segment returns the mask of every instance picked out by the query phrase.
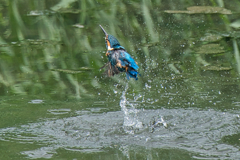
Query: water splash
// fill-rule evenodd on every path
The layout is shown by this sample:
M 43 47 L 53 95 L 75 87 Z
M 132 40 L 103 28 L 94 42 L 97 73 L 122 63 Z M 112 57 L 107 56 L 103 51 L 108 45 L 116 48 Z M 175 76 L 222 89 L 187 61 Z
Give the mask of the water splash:
M 156 155 L 160 153 L 170 152 L 183 151 L 198 159 L 239 159 L 240 155 L 239 151 L 238 140 L 240 122 L 239 117 L 239 113 L 231 113 L 213 110 L 200 110 L 196 108 L 184 109 L 178 108 L 176 109 L 156 109 L 140 110 L 134 120 L 134 116 L 130 116 L 122 111 L 95 113 L 85 111 L 78 112 L 77 116 L 54 119 L 47 119 L 41 122 L 30 123 L 14 127 L 0 128 L 0 140 L 3 145 L 11 143 L 23 146 L 20 153 L 30 159 L 52 159 L 61 155 L 61 153 L 76 154 L 79 152 L 89 155 L 89 153 L 97 154 L 100 151 L 102 155 L 105 150 L 107 154 L 120 151 L 122 153 L 115 156 L 124 155 L 124 157 L 111 158 L 114 159 L 129 159 L 135 155 L 143 155 L 145 159 L 149 159 L 144 153 L 150 153 L 150 155 Z M 125 94 L 123 94 L 121 102 L 127 113 L 134 108 L 129 108 L 130 103 L 125 99 Z M 129 119 L 124 120 L 126 126 L 123 127 L 121 122 L 127 115 Z M 236 142 L 230 142 L 229 137 L 236 137 Z M 143 123 L 143 128 L 137 128 L 136 124 Z M 164 155 L 160 155 L 157 159 L 163 159 Z M 106 151 L 109 147 L 111 151 Z M 59 153 L 59 149 L 64 152 Z M 133 121 L 129 121 L 132 117 Z M 179 156 L 179 152 L 175 154 Z
M 123 111 L 124 115 L 124 122 L 123 124 L 125 128 L 127 133 L 134 134 L 134 130 L 142 128 L 143 126 L 142 122 L 138 120 L 138 116 L 137 113 L 140 112 L 136 109 L 135 108 L 135 104 L 129 102 L 126 97 L 126 93 L 128 89 L 128 84 L 127 84 L 124 91 L 123 91 L 120 102 L 121 110 Z M 132 129 L 128 130 L 130 126 L 131 128 Z

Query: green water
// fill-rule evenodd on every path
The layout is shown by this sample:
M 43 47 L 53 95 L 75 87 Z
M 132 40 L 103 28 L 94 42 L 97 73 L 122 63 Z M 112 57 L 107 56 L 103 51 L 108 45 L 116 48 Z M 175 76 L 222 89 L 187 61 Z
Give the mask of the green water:
M 158 0 L 150 1 L 78 1 L 74 0 L 52 1 L 40 1 L 0 0 L 0 135 L 0 159 L 54 159 L 58 160 L 67 159 L 75 160 L 94 159 L 104 160 L 121 159 L 139 160 L 172 159 L 239 159 L 240 155 L 240 120 L 240 89 L 239 26 L 240 1 L 233 0 L 227 3 L 221 0 L 201 1 L 162 1 Z M 104 37 L 99 24 L 110 34 L 114 35 L 138 63 L 140 75 L 138 82 L 132 79 L 128 81 L 124 73 L 111 77 L 106 77 L 100 69 L 107 61 Z

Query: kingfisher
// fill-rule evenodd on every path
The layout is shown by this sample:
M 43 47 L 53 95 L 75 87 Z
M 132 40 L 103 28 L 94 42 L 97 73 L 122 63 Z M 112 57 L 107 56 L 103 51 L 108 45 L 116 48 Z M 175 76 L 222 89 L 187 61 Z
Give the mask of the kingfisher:
M 108 35 L 107 33 L 101 25 L 99 25 L 105 35 L 105 42 L 107 50 L 106 55 L 108 57 L 108 61 L 101 69 L 105 67 L 107 67 L 107 74 L 109 77 L 119 73 L 121 72 L 125 72 L 126 74 L 127 79 L 134 78 L 135 80 L 139 80 L 138 79 L 137 75 L 139 74 L 137 70 L 139 68 L 136 61 L 131 57 L 129 53 L 127 53 L 124 47 L 120 45 L 119 41 L 112 35 Z

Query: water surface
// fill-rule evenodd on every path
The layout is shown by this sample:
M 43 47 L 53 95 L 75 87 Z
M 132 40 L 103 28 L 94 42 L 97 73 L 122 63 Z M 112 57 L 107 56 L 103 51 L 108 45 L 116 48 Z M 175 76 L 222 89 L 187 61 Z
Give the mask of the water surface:
M 239 22 L 239 1 L 232 1 L 226 4 L 222 1 L 215 1 L 187 2 L 183 0 L 177 3 L 173 1 L 115 1 L 111 2 L 71 0 L 67 1 L 52 1 L 47 3 L 34 1 L 1 1 L 0 23 L 1 27 L 0 46 L 0 159 L 98 159 L 102 160 L 113 159 L 212 159 L 239 159 L 240 136 L 239 131 L 240 98 L 239 75 L 240 71 L 239 50 Z M 127 81 L 124 73 L 113 77 L 106 77 L 100 69 L 107 61 L 104 37 L 98 24 L 103 26 L 109 34 L 114 35 L 139 64 L 141 76 L 138 81 L 133 80 Z

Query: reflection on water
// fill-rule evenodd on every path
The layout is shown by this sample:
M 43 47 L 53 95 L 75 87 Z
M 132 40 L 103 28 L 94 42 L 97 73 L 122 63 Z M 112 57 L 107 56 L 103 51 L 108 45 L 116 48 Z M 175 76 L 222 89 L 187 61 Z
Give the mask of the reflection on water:
M 190 1 L 186 0 L 174 1 L 147 0 L 139 1 L 82 1 L 72 0 L 38 1 L 14 1 L 0 0 L 0 123 L 0 159 L 18 159 L 22 158 L 76 159 L 139 159 L 239 159 L 239 127 L 240 85 L 239 30 L 239 0 L 233 0 L 227 3 L 220 0 L 215 0 Z M 104 76 L 99 68 L 106 63 L 104 39 L 99 24 L 100 24 L 116 37 L 138 63 L 141 76 L 138 81 L 126 80 L 123 73 L 110 78 Z
M 37 104 L 44 103 L 44 101 L 39 99 L 35 99 L 37 100 L 32 100 L 27 103 Z
M 48 111 L 49 113 L 54 115 L 65 114 L 69 113 L 71 110 L 72 109 L 49 109 Z
M 106 95 L 99 95 L 99 101 L 94 101 L 90 98 L 85 101 L 54 101 L 44 98 L 44 101 L 37 98 L 30 98 L 22 99 L 23 96 L 13 98 L 8 100 L 2 101 L 2 107 L 8 108 L 4 113 L 10 113 L 15 116 L 10 116 L 4 117 L 11 122 L 18 114 L 20 118 L 19 122 L 9 123 L 0 129 L 0 140 L 2 144 L 12 144 L 9 146 L 20 146 L 17 153 L 21 153 L 22 156 L 34 159 L 39 158 L 53 158 L 57 156 L 64 156 L 61 154 L 70 154 L 73 158 L 84 156 L 95 158 L 102 154 L 107 157 L 97 159 L 106 159 L 110 153 L 117 153 L 112 155 L 114 160 L 118 157 L 132 159 L 138 159 L 133 157 L 140 154 L 143 158 L 154 157 L 151 159 L 156 159 L 169 158 L 169 154 L 176 159 L 189 159 L 193 158 L 200 159 L 205 158 L 212 159 L 216 158 L 235 159 L 239 158 L 239 143 L 235 141 L 239 134 L 239 90 L 236 86 L 238 79 L 223 77 L 219 79 L 208 77 L 191 77 L 193 78 L 163 80 L 159 81 L 150 81 L 146 82 L 142 92 L 135 93 L 132 86 L 128 84 L 120 86 L 116 85 L 114 90 Z M 27 121 L 20 120 L 25 116 L 20 109 L 26 109 L 27 116 L 40 116 L 35 120 L 32 118 Z M 8 104 L 13 104 L 19 102 L 15 107 L 13 112 Z M 188 85 L 191 80 L 191 86 Z
M 144 108 L 141 103 L 132 102 L 126 97 L 125 93 L 129 87 L 127 85 L 121 96 L 120 106 L 123 111 L 101 113 L 100 109 L 98 113 L 76 111 L 77 116 L 64 118 L 53 120 L 49 119 L 41 122 L 31 123 L 17 127 L 12 127 L 0 129 L 0 137 L 1 141 L 7 141 L 25 144 L 33 144 L 37 143 L 40 146 L 35 150 L 27 149 L 22 150 L 21 154 L 25 155 L 29 158 L 51 158 L 58 154 L 59 149 L 67 151 L 75 151 L 86 154 L 88 153 L 107 152 L 109 147 L 116 152 L 119 151 L 125 156 L 130 156 L 132 151 L 137 153 L 141 152 L 141 148 L 152 150 L 153 154 L 156 148 L 162 150 L 171 148 L 175 148 L 187 151 L 193 154 L 195 158 L 226 158 L 235 159 L 240 156 L 239 147 L 227 144 L 222 142 L 222 138 L 239 133 L 239 115 L 235 113 L 221 112 L 213 109 L 203 110 L 197 108 L 179 109 L 167 109 L 165 108 L 152 110 L 136 109 L 135 106 L 139 108 Z M 67 109 L 56 112 L 69 112 Z M 49 110 L 55 114 L 56 110 Z

